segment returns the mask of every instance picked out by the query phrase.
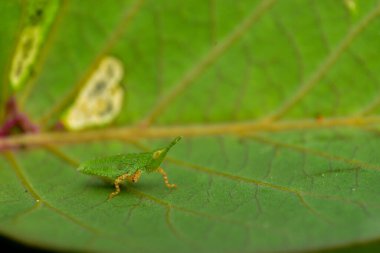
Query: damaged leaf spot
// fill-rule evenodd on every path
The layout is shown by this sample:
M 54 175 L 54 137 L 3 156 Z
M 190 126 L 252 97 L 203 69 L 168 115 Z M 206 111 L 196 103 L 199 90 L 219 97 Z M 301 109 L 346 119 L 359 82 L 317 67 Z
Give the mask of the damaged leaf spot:
M 30 75 L 31 67 L 35 61 L 38 53 L 38 49 L 41 39 L 41 32 L 40 27 L 36 26 L 32 27 L 27 27 L 22 31 L 21 35 L 12 63 L 10 74 L 10 80 L 11 84 L 14 89 L 18 89 L 26 78 Z
M 13 57 L 9 74 L 9 79 L 11 87 L 15 90 L 19 90 L 30 77 L 33 71 L 33 66 L 35 63 L 39 54 L 40 49 L 55 17 L 60 3 L 56 0 L 40 0 L 38 1 L 32 1 L 28 2 L 27 11 L 27 20 L 23 26 Z
M 121 110 L 124 92 L 119 84 L 123 76 L 123 67 L 121 62 L 113 57 L 109 56 L 102 59 L 102 60 L 97 68 L 87 81 L 74 102 L 62 119 L 65 127 L 71 130 L 80 130 L 89 127 L 103 125 L 111 122 L 118 114 Z

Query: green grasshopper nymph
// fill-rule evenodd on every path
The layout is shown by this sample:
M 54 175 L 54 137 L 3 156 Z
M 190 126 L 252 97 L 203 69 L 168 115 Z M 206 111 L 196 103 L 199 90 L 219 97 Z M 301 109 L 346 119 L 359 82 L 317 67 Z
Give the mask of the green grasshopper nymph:
M 173 188 L 177 186 L 174 184 L 170 184 L 166 172 L 160 166 L 168 152 L 181 138 L 180 136 L 174 139 L 168 146 L 157 149 L 151 152 L 116 155 L 98 158 L 87 161 L 81 164 L 77 170 L 82 173 L 101 177 L 109 180 L 113 180 L 115 188 L 115 191 L 110 194 L 109 199 L 120 193 L 120 184 L 126 181 L 134 183 L 138 181 L 142 173 L 147 173 L 156 172 L 160 173 L 163 177 L 165 184 L 168 188 Z

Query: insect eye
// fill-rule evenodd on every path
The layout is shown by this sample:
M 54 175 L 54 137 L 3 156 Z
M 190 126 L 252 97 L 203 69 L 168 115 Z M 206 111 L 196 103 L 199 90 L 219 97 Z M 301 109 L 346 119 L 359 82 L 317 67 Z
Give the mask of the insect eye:
M 153 153 L 153 159 L 158 159 L 163 151 L 164 150 L 159 150 Z

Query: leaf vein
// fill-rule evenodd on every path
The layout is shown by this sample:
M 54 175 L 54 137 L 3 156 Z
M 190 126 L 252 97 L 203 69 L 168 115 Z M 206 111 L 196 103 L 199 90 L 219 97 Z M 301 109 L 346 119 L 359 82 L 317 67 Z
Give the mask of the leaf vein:
M 304 82 L 300 85 L 298 89 L 292 97 L 284 102 L 281 106 L 272 113 L 261 120 L 264 122 L 268 122 L 277 120 L 280 118 L 296 105 L 299 101 L 307 95 L 311 89 L 315 87 L 318 83 L 325 75 L 329 70 L 337 61 L 346 49 L 350 46 L 353 41 L 380 13 L 380 2 L 371 13 L 370 11 L 356 26 L 355 25 L 341 41 L 338 45 L 325 59 L 322 63 L 310 77 Z
M 50 119 L 57 115 L 72 101 L 86 81 L 89 75 L 91 75 L 94 70 L 99 62 L 101 61 L 102 57 L 110 51 L 118 40 L 123 34 L 126 30 L 126 28 L 131 22 L 136 15 L 145 0 L 136 0 L 132 5 L 132 7 L 127 9 L 125 13 L 105 44 L 94 60 L 92 65 L 88 69 L 87 71 L 66 95 L 65 95 L 52 106 L 42 115 L 38 121 L 41 126 L 46 127 L 46 125 Z
M 380 116 L 367 116 L 365 117 L 355 117 L 327 118 L 320 121 L 312 119 L 262 123 L 253 121 L 230 123 L 222 123 L 203 125 L 185 125 L 143 128 L 139 127 L 126 127 L 99 129 L 91 130 L 80 132 L 44 132 L 20 135 L 3 138 L 0 143 L 0 149 L 6 149 L 20 145 L 38 145 L 54 143 L 57 144 L 69 144 L 87 142 L 98 140 L 127 140 L 131 141 L 143 138 L 149 139 L 180 136 L 192 137 L 199 136 L 217 136 L 222 134 L 227 135 L 237 135 L 239 136 L 250 133 L 265 132 L 277 132 L 294 130 L 303 131 L 310 129 L 318 129 L 340 127 L 366 127 L 380 123 Z
M 181 79 L 165 94 L 161 98 L 154 107 L 140 123 L 142 125 L 146 126 L 150 125 L 154 122 L 158 115 L 162 113 L 171 103 L 178 96 L 193 83 L 193 81 L 197 78 L 211 66 L 221 55 L 241 38 L 249 29 L 277 0 L 263 0 L 251 13 L 248 17 L 235 27 L 235 29 L 220 43 L 215 46 L 194 66 L 185 73 L 182 79 Z
M 97 229 L 90 226 L 62 211 L 52 205 L 47 201 L 40 196 L 33 186 L 29 181 L 29 180 L 24 173 L 22 169 L 20 164 L 17 161 L 13 153 L 9 152 L 5 155 L 10 164 L 13 170 L 17 176 L 21 183 L 28 191 L 35 200 L 36 202 L 36 206 L 40 206 L 40 203 L 44 205 L 54 212 L 58 214 L 62 217 L 70 221 L 83 229 L 92 233 L 93 234 L 97 234 L 99 233 Z M 35 209 L 34 206 L 33 209 Z
M 380 166 L 374 164 L 370 164 L 359 160 L 351 159 L 335 155 L 330 154 L 326 152 L 315 150 L 292 144 L 285 143 L 274 141 L 264 137 L 255 135 L 256 136 L 251 136 L 251 138 L 261 143 L 267 144 L 270 145 L 289 149 L 302 153 L 306 153 L 310 154 L 331 160 L 342 162 L 352 165 L 361 167 L 359 168 L 362 169 L 368 169 L 373 170 L 380 171 Z

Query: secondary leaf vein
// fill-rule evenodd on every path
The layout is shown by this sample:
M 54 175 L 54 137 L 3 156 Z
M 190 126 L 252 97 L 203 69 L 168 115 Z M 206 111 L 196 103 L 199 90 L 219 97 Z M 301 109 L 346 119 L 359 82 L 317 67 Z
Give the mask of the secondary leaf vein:
M 251 13 L 248 17 L 235 27 L 235 28 L 225 39 L 215 46 L 194 66 L 185 73 L 182 79 L 181 79 L 174 85 L 172 89 L 162 96 L 160 100 L 156 104 L 148 115 L 142 120 L 141 125 L 148 126 L 152 124 L 155 120 L 170 104 L 178 96 L 193 83 L 193 81 L 206 71 L 223 53 L 239 40 L 266 11 L 272 7 L 276 0 L 263 0 Z
M 370 12 L 355 26 L 351 29 L 348 33 L 341 41 L 335 49 L 331 51 L 331 52 L 322 63 L 310 77 L 310 78 L 301 84 L 298 89 L 292 97 L 284 102 L 279 108 L 269 115 L 263 118 L 262 121 L 266 121 L 266 122 L 278 120 L 280 118 L 296 105 L 301 99 L 307 95 L 312 88 L 314 88 L 330 69 L 337 61 L 343 53 L 351 44 L 356 37 L 380 14 L 380 3 Z

